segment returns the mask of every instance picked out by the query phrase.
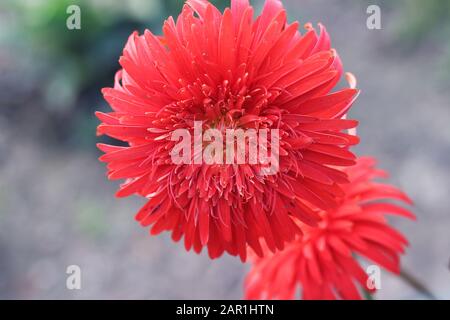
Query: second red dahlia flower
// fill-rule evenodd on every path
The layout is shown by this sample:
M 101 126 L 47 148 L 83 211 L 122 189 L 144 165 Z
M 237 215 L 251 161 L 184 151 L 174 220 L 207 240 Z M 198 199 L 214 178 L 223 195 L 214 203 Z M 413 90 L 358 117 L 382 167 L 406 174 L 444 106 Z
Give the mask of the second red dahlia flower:
M 350 182 L 344 189 L 345 195 L 341 199 L 338 207 L 326 213 L 322 211 L 323 218 L 318 228 L 306 228 L 304 236 L 287 245 L 284 251 L 262 258 L 256 258 L 253 266 L 246 280 L 246 299 L 295 299 L 301 291 L 303 299 L 361 299 L 361 290 L 373 291 L 374 287 L 368 287 L 369 276 L 359 263 L 356 257 L 362 257 L 394 273 L 400 273 L 399 257 L 404 251 L 407 241 L 403 235 L 389 225 L 385 215 L 397 215 L 413 219 L 415 218 L 411 212 L 387 200 L 397 200 L 411 204 L 411 200 L 400 190 L 389 185 L 374 182 L 372 179 L 385 176 L 384 172 L 375 168 L 374 158 L 360 158 L 357 165 L 347 169 Z
M 284 248 L 284 244 L 301 234 L 301 228 L 294 222 L 294 218 L 314 227 L 320 219 L 314 208 L 326 209 L 334 206 L 336 197 L 342 194 L 339 184 L 347 182 L 346 174 L 335 168 L 354 164 L 354 155 L 347 149 L 358 142 L 358 138 L 343 132 L 357 125 L 356 121 L 342 119 L 359 92 L 352 88 L 331 92 L 341 77 L 342 67 L 337 53 L 331 48 L 328 34 L 322 25 L 319 34 L 308 24 L 304 34 L 300 34 L 298 22 L 288 24 L 285 10 L 279 0 L 267 0 L 260 16 L 254 19 L 252 9 L 247 0 L 231 0 L 231 6 L 222 13 L 206 0 L 189 0 L 176 20 L 171 17 L 164 23 L 162 36 L 155 36 L 147 29 L 143 35 L 134 33 L 130 36 L 120 59 L 121 69 L 117 74 L 114 87 L 102 90 L 113 112 L 96 114 L 101 122 L 97 134 L 105 134 L 126 143 L 125 147 L 100 144 L 99 148 L 105 153 L 100 160 L 108 163 L 108 178 L 125 180 L 116 196 L 123 197 L 136 194 L 149 198 L 147 204 L 138 212 L 136 219 L 144 226 L 151 226 L 152 235 L 168 230 L 176 241 L 184 237 L 185 248 L 200 252 L 205 245 L 213 259 L 225 252 L 246 259 L 247 244 L 262 256 L 261 238 L 271 251 Z M 170 135 L 179 128 L 193 132 L 195 121 L 201 121 L 204 129 L 276 129 L 280 132 L 279 171 L 273 175 L 265 175 L 260 164 L 174 164 L 169 155 L 175 144 Z

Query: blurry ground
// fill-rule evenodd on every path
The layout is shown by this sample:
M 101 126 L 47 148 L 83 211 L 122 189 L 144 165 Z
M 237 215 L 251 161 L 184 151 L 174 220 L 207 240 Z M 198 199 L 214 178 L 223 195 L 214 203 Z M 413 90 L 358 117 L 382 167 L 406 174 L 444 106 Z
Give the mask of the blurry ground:
M 0 118 L 0 298 L 61 298 L 228 299 L 242 298 L 242 283 L 247 267 L 234 258 L 226 257 L 212 262 L 203 254 L 186 253 L 182 245 L 173 243 L 167 235 L 151 237 L 132 218 L 143 202 L 137 198 L 116 200 L 113 196 L 116 186 L 104 177 L 105 168 L 95 158 L 99 155 L 91 148 L 71 147 L 71 143 L 60 145 L 58 138 L 36 139 L 38 132 L 47 130 L 46 117 L 38 100 L 34 98 L 34 88 L 26 86 L 27 73 L 17 72 L 27 66 L 0 50 L 0 85 L 1 89 Z M 383 11 L 383 29 L 371 31 L 366 28 L 365 4 L 353 1 L 305 0 L 284 0 L 291 18 L 306 22 L 323 22 L 327 27 L 348 71 L 357 75 L 362 93 L 352 110 L 352 116 L 360 121 L 359 133 L 363 139 L 357 153 L 378 156 L 381 167 L 392 172 L 392 182 L 404 189 L 416 202 L 417 223 L 398 221 L 397 225 L 412 242 L 403 261 L 404 267 L 426 284 L 440 298 L 450 299 L 450 273 L 448 267 L 450 255 L 450 169 L 450 98 L 448 81 L 442 80 L 438 62 L 443 50 L 431 40 L 413 50 L 399 51 L 391 41 L 401 8 Z M 377 298 L 397 299 L 422 297 L 397 278 L 383 272 L 382 287 Z M 68 291 L 65 286 L 66 267 L 73 263 L 82 268 L 82 290 Z M 14 113 L 9 109 L 26 102 L 26 112 Z M 94 135 L 93 126 L 86 126 L 88 136 Z M 58 125 L 64 128 L 64 117 Z M 111 80 L 101 86 L 111 85 Z

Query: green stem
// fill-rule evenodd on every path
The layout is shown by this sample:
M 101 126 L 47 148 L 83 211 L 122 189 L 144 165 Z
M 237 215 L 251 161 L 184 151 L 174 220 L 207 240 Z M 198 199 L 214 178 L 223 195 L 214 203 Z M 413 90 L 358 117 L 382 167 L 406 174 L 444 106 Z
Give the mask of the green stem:
M 436 296 L 427 288 L 425 284 L 424 284 L 409 272 L 405 270 L 401 270 L 400 277 L 408 284 L 424 296 L 432 300 L 438 300 Z

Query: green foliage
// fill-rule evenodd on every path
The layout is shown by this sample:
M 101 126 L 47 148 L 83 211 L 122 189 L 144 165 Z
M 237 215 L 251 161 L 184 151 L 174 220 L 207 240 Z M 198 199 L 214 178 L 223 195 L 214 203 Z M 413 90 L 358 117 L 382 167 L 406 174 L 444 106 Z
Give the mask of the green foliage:
M 436 66 L 439 77 L 446 82 L 450 79 L 450 1 L 444 0 L 401 0 L 395 2 L 397 6 L 397 10 L 401 12 L 397 36 L 398 43 L 402 45 L 407 50 L 414 50 L 421 46 L 432 46 L 443 52 L 442 58 L 438 59 Z
M 438 40 L 441 39 L 448 39 L 448 33 L 450 29 L 450 1 L 436 0 L 429 0 L 425 1 L 421 0 L 401 0 L 398 4 L 399 8 L 402 12 L 402 22 L 399 34 L 401 37 L 401 41 L 414 45 L 422 41 L 428 36 L 432 36 Z
M 79 96 L 84 91 L 95 85 L 102 79 L 111 73 L 113 66 L 117 64 L 117 58 L 120 53 L 123 43 L 130 32 L 141 26 L 141 20 L 129 10 L 120 11 L 120 3 L 109 1 L 107 6 L 104 0 L 102 5 L 94 6 L 95 2 L 84 0 L 73 1 L 69 0 L 54 1 L 26 1 L 8 2 L 6 6 L 14 15 L 17 21 L 13 33 L 14 47 L 23 49 L 22 55 L 31 54 L 40 64 L 34 67 L 46 70 L 42 77 L 42 92 L 45 99 L 45 106 L 51 111 L 66 111 L 74 107 Z M 67 7 L 72 4 L 78 4 L 81 9 L 81 30 L 69 30 L 66 26 L 66 21 L 68 17 Z M 130 30 L 120 32 L 120 25 L 129 25 Z M 154 0 L 147 3 L 146 7 L 150 7 L 158 1 Z M 105 54 L 99 59 L 99 53 Z M 145 11 L 144 5 L 141 10 Z
M 75 220 L 76 226 L 83 234 L 92 238 L 96 238 L 96 239 L 104 237 L 108 229 L 108 222 L 107 222 L 105 210 L 95 202 L 87 201 L 82 201 L 76 205 L 76 216 Z

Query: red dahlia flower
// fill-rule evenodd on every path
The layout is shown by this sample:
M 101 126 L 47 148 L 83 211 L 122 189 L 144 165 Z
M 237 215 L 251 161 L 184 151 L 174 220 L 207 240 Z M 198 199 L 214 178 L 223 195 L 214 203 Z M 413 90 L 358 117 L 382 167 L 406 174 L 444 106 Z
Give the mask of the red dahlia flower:
M 354 165 L 354 156 L 347 148 L 357 143 L 359 139 L 342 131 L 357 126 L 357 121 L 342 119 L 359 92 L 352 87 L 331 93 L 343 73 L 339 56 L 330 46 L 330 38 L 324 27 L 320 25 L 320 35 L 308 24 L 304 34 L 300 34 L 297 22 L 288 25 L 283 5 L 277 0 L 267 0 L 261 15 L 254 20 L 253 11 L 247 0 L 231 0 L 231 6 L 222 13 L 206 0 L 188 0 L 176 22 L 171 16 L 163 25 L 163 36 L 157 37 L 147 30 L 141 35 L 134 33 L 130 36 L 120 59 L 121 69 L 116 76 L 114 88 L 105 88 L 102 93 L 114 111 L 107 113 L 96 112 L 102 123 L 98 127 L 98 134 L 104 134 L 127 143 L 126 147 L 98 144 L 105 154 L 99 159 L 108 163 L 108 179 L 127 179 L 116 195 L 121 197 L 137 194 L 148 198 L 148 202 L 135 217 L 144 226 L 151 226 L 151 235 L 170 230 L 176 242 L 184 236 L 185 247 L 200 252 L 205 245 L 213 259 L 225 252 L 246 259 L 247 243 L 259 254 L 263 253 L 259 241 L 262 237 L 270 250 L 283 249 L 285 242 L 293 240 L 301 231 L 293 217 L 315 227 L 320 218 L 312 208 L 328 208 L 334 205 L 336 195 L 342 194 L 339 184 L 347 182 L 346 174 L 333 167 Z M 194 121 L 202 121 L 203 128 L 278 129 L 280 134 L 279 171 L 273 175 L 264 175 L 260 165 L 240 164 L 174 164 L 169 155 L 175 144 L 170 135 L 177 129 L 193 130 Z
M 394 273 L 400 273 L 399 256 L 403 252 L 408 240 L 389 225 L 384 215 L 391 214 L 416 219 L 411 212 L 393 203 L 379 200 L 398 200 L 411 204 L 411 200 L 400 190 L 389 185 L 374 182 L 373 178 L 386 176 L 385 172 L 374 168 L 374 158 L 360 158 L 356 166 L 346 169 L 351 182 L 344 187 L 345 196 L 341 198 L 337 208 L 326 213 L 322 213 L 323 219 L 319 224 L 319 228 L 305 228 L 304 236 L 287 245 L 284 251 L 261 259 L 257 257 L 245 283 L 247 299 L 292 299 L 296 297 L 299 289 L 302 288 L 303 299 L 361 299 L 357 284 L 369 292 L 375 289 L 367 286 L 369 277 L 358 262 L 356 256 L 361 256 Z

